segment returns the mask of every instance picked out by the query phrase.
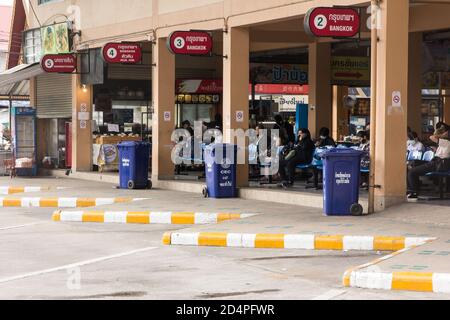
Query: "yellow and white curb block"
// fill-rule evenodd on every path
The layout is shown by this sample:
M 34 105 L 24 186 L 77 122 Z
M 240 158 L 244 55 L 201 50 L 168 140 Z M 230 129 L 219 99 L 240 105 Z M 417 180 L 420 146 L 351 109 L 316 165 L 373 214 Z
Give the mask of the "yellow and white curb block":
M 294 234 L 290 235 L 286 234 L 249 234 L 227 233 L 188 233 L 166 232 L 163 237 L 163 244 L 168 245 L 199 246 L 233 247 L 238 248 L 255 248 L 278 249 L 330 250 L 350 251 L 354 250 L 365 251 L 395 251 L 414 246 L 425 244 L 429 239 L 425 238 L 371 236 L 352 236 L 334 235 Z
M 148 198 L 48 198 L 34 197 L 12 198 L 8 198 L 0 197 L 0 207 L 16 207 L 33 208 L 40 207 L 63 208 L 74 208 L 91 207 L 103 205 L 107 205 L 121 203 L 125 203 L 144 200 Z
M 254 214 L 213 213 L 176 212 L 149 212 L 109 211 L 57 211 L 53 214 L 52 221 L 71 222 L 82 222 L 105 223 L 138 224 L 161 224 L 192 225 L 196 224 L 200 225 L 211 224 L 217 224 L 225 221 L 242 219 L 254 216 Z
M 22 193 L 28 193 L 46 191 L 50 191 L 51 189 L 50 187 L 32 186 L 0 186 L 0 195 L 6 195 Z M 68 188 L 62 187 L 57 187 L 56 190 L 63 190 Z
M 416 291 L 423 292 L 446 293 L 450 293 L 450 274 L 438 273 L 410 272 L 396 272 L 390 273 L 354 271 L 344 277 L 344 286 L 369 289 L 390 290 Z
M 349 269 L 345 273 L 343 279 L 343 286 L 348 287 L 361 288 L 368 289 L 408 291 L 428 292 L 441 293 L 450 293 L 450 274 L 425 272 L 383 272 L 375 265 L 416 248 L 424 244 L 437 240 L 433 238 L 424 239 L 425 243 L 419 243 L 393 253 L 363 265 Z

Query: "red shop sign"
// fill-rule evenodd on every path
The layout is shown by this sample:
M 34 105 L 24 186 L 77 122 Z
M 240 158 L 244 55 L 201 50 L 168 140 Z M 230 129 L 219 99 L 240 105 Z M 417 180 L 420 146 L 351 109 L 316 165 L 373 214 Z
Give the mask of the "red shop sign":
M 130 64 L 136 64 L 141 62 L 142 58 L 142 50 L 140 44 L 128 43 L 107 43 L 103 48 L 102 53 L 103 51 L 103 57 L 106 62 L 113 64 L 117 63 Z
M 176 31 L 171 33 L 168 39 L 167 45 L 169 50 L 174 54 L 183 55 L 210 55 L 212 51 L 213 45 L 213 41 L 212 37 L 209 32 L 199 31 Z
M 41 66 L 44 71 L 48 73 L 73 73 L 77 68 L 77 59 L 75 55 L 71 54 L 49 54 L 51 55 L 46 55 L 42 58 L 41 62 Z
M 311 35 L 317 37 L 328 37 L 343 38 L 354 37 L 359 33 L 360 27 L 360 16 L 357 10 L 350 8 L 332 8 L 321 7 L 315 8 L 309 10 L 305 18 L 305 31 Z

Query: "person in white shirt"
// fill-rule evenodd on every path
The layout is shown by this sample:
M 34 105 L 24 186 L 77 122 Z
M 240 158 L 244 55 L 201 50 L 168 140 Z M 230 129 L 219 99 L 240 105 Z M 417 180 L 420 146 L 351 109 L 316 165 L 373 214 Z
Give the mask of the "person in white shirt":
M 425 151 L 425 147 L 422 142 L 421 143 L 416 132 L 412 132 L 408 134 L 407 149 L 410 152 L 418 151 L 423 152 Z
M 437 129 L 433 136 L 430 137 L 431 140 L 439 145 L 434 159 L 428 163 L 412 168 L 408 173 L 408 200 L 412 200 L 414 201 L 418 199 L 418 195 L 420 183 L 420 176 L 426 175 L 427 173 L 436 172 L 445 172 L 450 171 L 450 142 L 449 129 L 446 127 L 442 127 Z

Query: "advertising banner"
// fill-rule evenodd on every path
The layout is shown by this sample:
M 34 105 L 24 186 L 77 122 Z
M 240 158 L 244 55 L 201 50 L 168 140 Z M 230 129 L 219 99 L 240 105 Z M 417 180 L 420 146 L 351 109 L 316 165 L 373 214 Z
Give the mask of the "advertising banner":
M 254 63 L 250 63 L 250 78 L 254 83 L 263 84 L 308 84 L 308 65 L 292 64 L 276 64 Z
M 70 52 L 69 31 L 69 23 L 65 22 L 61 23 L 43 27 L 42 26 L 41 31 L 42 55 L 53 54 L 68 53 Z
M 340 56 L 333 56 L 331 60 L 331 78 L 332 84 L 341 85 L 356 85 L 369 86 L 370 84 L 371 62 L 369 57 L 362 57 Z

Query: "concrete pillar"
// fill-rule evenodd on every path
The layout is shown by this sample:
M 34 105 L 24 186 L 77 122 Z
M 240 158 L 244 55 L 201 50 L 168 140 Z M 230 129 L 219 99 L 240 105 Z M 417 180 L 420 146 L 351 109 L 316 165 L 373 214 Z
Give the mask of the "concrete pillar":
M 348 86 L 333 86 L 332 91 L 333 89 L 333 115 L 332 136 L 335 141 L 339 141 L 341 136 L 347 136 L 349 133 L 349 117 L 348 119 L 349 113 L 349 109 L 344 106 L 344 100 L 343 102 L 344 97 L 348 95 Z
M 377 88 L 375 168 L 375 184 L 381 187 L 375 189 L 375 195 L 374 199 L 375 211 L 381 211 L 388 207 L 405 201 L 407 188 L 406 175 L 406 140 L 407 118 L 406 109 L 408 105 L 408 48 L 409 0 L 386 0 L 381 2 L 381 28 L 378 32 L 379 39 L 377 57 Z M 399 92 L 402 100 L 394 103 L 393 94 Z
M 249 34 L 249 30 L 245 28 L 231 28 L 224 35 L 224 40 L 223 51 L 226 58 L 223 63 L 223 109 L 224 131 L 224 143 L 238 143 L 237 137 L 231 134 L 230 129 L 243 129 L 245 132 L 249 127 L 249 94 L 248 90 L 249 78 L 249 51 L 250 47 Z M 249 171 L 248 160 L 243 164 L 238 165 L 237 183 L 240 188 L 248 185 L 248 179 Z M 245 145 L 248 146 L 248 139 L 245 139 Z M 245 157 L 244 161 L 248 159 L 246 151 Z M 238 119 L 238 115 L 243 117 Z M 243 154 L 240 158 L 244 158 Z
M 331 47 L 330 43 L 313 43 L 309 45 L 309 70 L 308 74 L 309 80 L 309 104 L 310 108 L 308 118 L 308 126 L 313 137 L 317 136 L 321 127 L 326 127 L 331 128 L 332 124 L 332 90 L 330 82 L 331 80 L 331 67 L 330 63 L 331 59 Z
M 153 47 L 153 57 L 155 65 L 153 69 L 152 83 L 153 89 L 153 97 L 152 101 L 154 109 L 152 133 L 152 179 L 156 181 L 162 179 L 167 179 L 174 176 L 174 165 L 171 159 L 171 153 L 173 146 L 171 139 L 172 132 L 175 128 L 175 56 L 169 52 L 166 46 L 167 38 L 157 38 Z
M 409 65 L 408 88 L 408 101 L 407 112 L 408 126 L 420 136 L 422 132 L 422 118 L 421 114 L 422 94 L 422 55 L 423 35 L 420 31 L 416 33 L 410 33 L 409 38 Z
M 83 85 L 80 80 L 80 75 L 72 75 L 72 100 L 73 104 L 72 109 L 72 168 L 73 172 L 88 172 L 92 170 L 92 147 L 93 141 L 92 132 L 92 128 L 93 94 L 93 87 L 90 85 L 86 85 L 83 89 Z M 89 120 L 79 120 L 79 112 L 85 112 L 89 114 Z
M 36 136 L 37 134 L 36 151 L 37 165 L 39 169 L 42 164 L 42 160 L 46 153 L 46 140 L 45 138 L 47 134 L 47 123 L 48 123 L 46 119 L 37 119 L 36 122 Z M 36 81 L 36 77 L 34 77 L 29 79 L 29 87 L 30 85 L 29 92 L 30 106 L 35 107 L 36 109 L 37 103 Z

